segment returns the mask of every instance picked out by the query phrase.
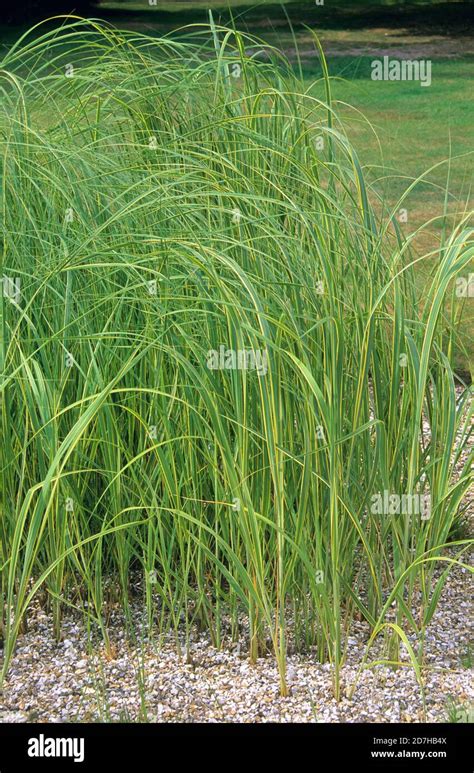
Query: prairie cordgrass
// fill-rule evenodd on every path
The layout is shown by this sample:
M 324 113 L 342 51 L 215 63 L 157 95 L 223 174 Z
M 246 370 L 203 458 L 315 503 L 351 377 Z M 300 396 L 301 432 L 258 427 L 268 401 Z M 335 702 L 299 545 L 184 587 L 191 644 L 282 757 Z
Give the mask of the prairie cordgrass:
M 423 636 L 453 563 L 462 563 L 469 541 L 453 538 L 470 482 L 472 411 L 468 388 L 456 392 L 452 366 L 455 312 L 444 312 L 456 277 L 467 274 L 474 255 L 473 231 L 467 213 L 444 238 L 436 256 L 437 267 L 419 308 L 414 276 L 418 264 L 394 217 L 404 199 L 391 211 L 372 208 L 373 194 L 333 104 L 327 67 L 320 100 L 312 95 L 279 52 L 231 29 L 216 27 L 211 18 L 209 27 L 189 28 L 187 42 L 117 31 L 95 21 L 72 20 L 28 34 L 9 50 L 0 66 L 1 250 L 2 254 L 0 586 L 5 677 L 32 599 L 41 591 L 51 610 L 58 639 L 65 609 L 78 606 L 108 641 L 103 588 L 111 585 L 127 616 L 131 573 L 141 573 L 150 629 L 186 631 L 197 621 L 219 648 L 228 620 L 236 637 L 242 613 L 249 622 L 249 656 L 254 662 L 270 645 L 279 667 L 281 694 L 287 694 L 285 666 L 289 625 L 301 650 L 311 645 L 333 665 L 335 697 L 340 698 L 346 636 L 355 615 L 369 622 L 372 640 L 385 635 L 387 661 L 397 665 L 402 641 L 421 680 L 422 651 L 410 648 L 408 630 Z M 429 497 L 430 514 L 373 511 L 374 496 Z M 433 571 L 441 560 L 447 569 L 434 584 Z

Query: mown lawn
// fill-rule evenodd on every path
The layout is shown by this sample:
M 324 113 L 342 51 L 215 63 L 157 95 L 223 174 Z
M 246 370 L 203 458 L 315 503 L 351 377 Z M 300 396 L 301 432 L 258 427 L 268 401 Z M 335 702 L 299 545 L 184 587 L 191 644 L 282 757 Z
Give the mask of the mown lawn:
M 436 167 L 420 182 L 404 201 L 407 223 L 402 225 L 406 232 L 419 229 L 430 220 L 434 220 L 421 231 L 415 243 L 418 254 L 426 254 L 439 243 L 444 224 L 443 212 L 446 193 L 448 189 L 448 211 L 453 216 L 446 221 L 447 228 L 460 215 L 473 207 L 472 191 L 473 175 L 472 131 L 473 111 L 470 83 L 474 70 L 474 58 L 433 61 L 433 78 L 431 87 L 423 88 L 417 83 L 374 82 L 369 78 L 370 65 L 367 57 L 355 61 L 342 58 L 329 63 L 342 74 L 333 81 L 334 99 L 352 106 L 343 108 L 343 114 L 349 127 L 348 131 L 364 165 L 371 168 L 371 176 L 384 199 L 393 207 L 411 183 L 432 167 Z M 460 342 L 459 365 L 472 369 L 474 361 L 474 298 L 467 298 L 462 313 L 462 338 Z M 420 292 L 426 284 L 434 261 L 427 260 L 419 264 Z M 313 67 L 306 67 L 309 81 Z

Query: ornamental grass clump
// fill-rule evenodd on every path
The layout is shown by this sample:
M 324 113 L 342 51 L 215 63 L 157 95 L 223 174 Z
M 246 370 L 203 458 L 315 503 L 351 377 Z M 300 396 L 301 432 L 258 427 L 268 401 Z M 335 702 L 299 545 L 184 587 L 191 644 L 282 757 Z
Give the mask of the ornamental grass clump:
M 346 636 L 355 615 L 370 624 L 371 642 L 383 633 L 389 662 L 399 663 L 398 644 L 404 641 L 419 679 L 422 652 L 411 649 L 406 632 L 422 634 L 432 616 L 449 569 L 463 560 L 468 540 L 452 540 L 470 481 L 471 456 L 466 453 L 472 418 L 468 389 L 456 393 L 452 366 L 453 330 L 444 299 L 474 256 L 473 233 L 465 216 L 439 246 L 435 271 L 419 308 L 414 276 L 419 260 L 397 226 L 394 213 L 377 201 L 339 118 L 323 57 L 324 79 L 309 89 L 276 50 L 236 31 L 215 26 L 189 28 L 187 41 L 117 31 L 96 21 L 70 20 L 55 28 L 38 26 L 9 50 L 0 66 L 1 250 L 2 254 L 0 586 L 5 677 L 32 599 L 40 592 L 51 610 L 58 639 L 65 610 L 72 605 L 97 624 L 108 642 L 103 580 L 111 582 L 128 618 L 131 573 L 141 573 L 150 629 L 171 630 L 185 647 L 194 622 L 207 630 L 218 648 L 228 627 L 236 638 L 243 614 L 249 623 L 248 651 L 252 662 L 271 648 L 278 664 L 282 694 L 286 694 L 285 662 L 289 629 L 299 650 L 315 645 L 319 659 L 332 662 L 335 694 L 338 699 Z M 433 571 L 442 561 L 447 570 L 434 582 Z

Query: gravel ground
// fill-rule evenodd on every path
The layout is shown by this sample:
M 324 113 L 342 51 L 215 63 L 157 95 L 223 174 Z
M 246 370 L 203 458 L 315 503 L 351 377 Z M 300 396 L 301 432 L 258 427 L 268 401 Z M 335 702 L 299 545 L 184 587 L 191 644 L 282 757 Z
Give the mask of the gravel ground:
M 80 612 L 71 612 L 63 623 L 63 640 L 57 644 L 52 635 L 52 622 L 37 600 L 31 607 L 28 618 L 28 632 L 20 636 L 8 677 L 0 694 L 0 722 L 152 721 L 161 722 L 439 722 L 447 721 L 449 707 L 456 707 L 458 721 L 473 721 L 474 695 L 471 661 L 474 649 L 473 632 L 472 577 L 469 570 L 455 566 L 449 576 L 436 611 L 425 635 L 423 674 L 426 706 L 424 715 L 422 696 L 407 652 L 402 644 L 401 657 L 406 666 L 395 669 L 382 665 L 372 665 L 361 672 L 352 701 L 346 696 L 357 675 L 370 632 L 367 623 L 354 621 L 347 643 L 346 661 L 341 673 L 343 697 L 338 704 L 333 697 L 331 665 L 318 663 L 315 650 L 288 657 L 289 698 L 280 698 L 277 668 L 272 656 L 259 659 L 255 665 L 248 663 L 246 642 L 236 643 L 225 639 L 220 650 L 213 647 L 208 635 L 193 631 L 189 659 L 179 656 L 175 638 L 168 635 L 152 641 L 147 637 L 143 606 L 136 600 L 132 609 L 132 621 L 136 639 L 134 644 L 127 638 L 123 618 L 119 610 L 112 612 L 108 628 L 113 652 L 108 654 L 96 634 L 89 635 Z M 369 662 L 380 656 L 381 640 L 377 640 L 370 653 Z M 417 643 L 412 633 L 407 636 L 415 650 Z M 473 502 L 472 493 L 467 498 L 471 510 Z M 244 619 L 241 627 L 245 638 Z
M 465 711 L 474 705 L 472 669 L 466 668 L 472 621 L 472 589 L 470 573 L 456 566 L 448 580 L 437 610 L 426 634 L 424 679 L 427 714 L 424 718 L 420 691 L 406 651 L 402 647 L 402 658 L 408 665 L 395 670 L 383 665 L 375 665 L 362 672 L 352 702 L 347 697 L 347 690 L 355 679 L 368 636 L 368 624 L 356 622 L 348 640 L 347 661 L 342 670 L 343 698 L 338 704 L 331 694 L 331 665 L 318 663 L 314 651 L 288 658 L 288 679 L 292 693 L 287 699 L 279 696 L 277 671 L 273 657 L 261 658 L 253 667 L 237 644 L 226 641 L 220 651 L 213 647 L 207 635 L 194 632 L 189 663 L 178 655 L 175 640 L 167 636 L 161 640 L 160 647 L 146 638 L 142 609 L 138 604 L 134 612 L 134 628 L 141 643 L 133 645 L 127 640 L 121 615 L 112 616 L 109 630 L 115 653 L 107 655 L 102 644 L 90 641 L 79 617 L 64 621 L 64 640 L 57 644 L 51 634 L 51 621 L 37 604 L 31 610 L 28 633 L 20 637 L 17 652 L 0 698 L 0 720 L 4 722 L 119 721 L 208 722 L 434 722 L 447 720 L 449 700 Z M 377 656 L 376 646 L 370 654 L 373 661 Z M 467 721 L 467 715 L 460 714 L 461 721 Z

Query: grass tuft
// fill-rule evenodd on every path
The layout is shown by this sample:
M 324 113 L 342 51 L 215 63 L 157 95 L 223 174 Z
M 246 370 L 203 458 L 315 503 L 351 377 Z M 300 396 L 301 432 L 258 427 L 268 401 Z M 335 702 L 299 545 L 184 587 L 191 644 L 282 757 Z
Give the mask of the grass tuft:
M 448 573 L 467 549 L 468 539 L 454 542 L 457 557 L 446 558 L 445 549 L 462 515 L 462 502 L 470 484 L 472 412 L 468 388 L 456 392 L 452 367 L 454 319 L 445 314 L 445 302 L 457 277 L 466 273 L 474 255 L 473 231 L 466 215 L 440 245 L 431 284 L 418 311 L 411 241 L 396 228 L 395 209 L 372 208 L 373 193 L 331 100 L 331 82 L 326 72 L 321 100 L 311 94 L 278 51 L 213 21 L 208 28 L 189 28 L 187 42 L 118 31 L 94 21 L 72 21 L 53 30 L 37 28 L 13 45 L 0 66 L 0 131 L 3 293 L 1 299 L 1 450 L 0 587 L 5 677 L 32 598 L 46 590 L 58 639 L 65 608 L 73 603 L 108 637 L 103 582 L 111 578 L 126 615 L 130 605 L 130 572 L 141 572 L 150 626 L 187 633 L 197 621 L 220 647 L 227 624 L 237 638 L 242 612 L 249 620 L 249 656 L 254 661 L 271 645 L 279 667 L 281 693 L 287 694 L 285 665 L 288 633 L 297 630 L 297 647 L 316 646 L 319 658 L 333 663 L 335 696 L 340 697 L 339 672 L 345 656 L 345 636 L 355 615 L 368 621 L 372 641 L 387 630 L 387 659 L 398 663 L 398 647 L 429 624 Z M 382 511 L 374 505 L 380 493 L 430 502 L 429 512 Z M 420 656 L 408 644 L 411 661 L 420 679 Z M 433 573 L 441 560 L 444 571 L 435 583 Z

